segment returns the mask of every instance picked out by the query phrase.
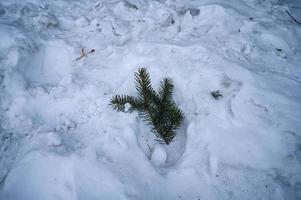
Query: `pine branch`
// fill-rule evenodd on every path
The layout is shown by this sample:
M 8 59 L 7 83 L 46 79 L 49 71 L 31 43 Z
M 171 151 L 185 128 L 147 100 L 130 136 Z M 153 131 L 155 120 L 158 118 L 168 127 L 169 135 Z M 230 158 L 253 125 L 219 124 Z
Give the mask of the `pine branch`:
M 164 78 L 161 82 L 160 87 L 158 93 L 152 88 L 150 76 L 145 68 L 140 68 L 135 74 L 135 84 L 138 95 L 138 98 L 126 95 L 117 95 L 111 98 L 110 104 L 112 108 L 118 111 L 124 111 L 126 102 L 131 105 L 130 111 L 138 111 L 140 117 L 151 127 L 151 131 L 153 132 L 160 142 L 167 144 L 173 141 L 176 134 L 176 131 L 180 126 L 184 118 L 183 112 L 178 108 L 176 104 L 172 98 L 173 85 L 172 80 L 168 78 Z
M 167 113 L 170 102 L 172 102 L 172 93 L 173 87 L 172 80 L 167 78 L 165 78 L 161 83 L 159 90 L 159 99 L 160 99 L 158 111 L 158 117 L 160 121 L 164 121 L 168 120 L 167 115 Z
M 136 89 L 138 93 L 139 98 L 140 98 L 147 102 L 148 101 L 150 96 L 153 91 L 152 87 L 149 73 L 147 72 L 145 68 L 142 68 L 137 71 L 139 72 L 135 72 L 135 83 Z
M 159 100 L 156 93 L 152 87 L 151 82 L 150 76 L 146 69 L 144 68 L 140 68 L 135 74 L 135 84 L 138 95 L 138 99 L 142 101 L 144 106 L 144 111 L 139 111 L 139 116 L 150 125 L 152 130 L 156 130 L 156 124 L 154 123 L 156 116 L 155 117 L 156 109 L 156 105 L 158 104 Z
M 151 82 L 150 76 L 146 69 L 145 68 L 141 68 L 137 70 L 139 71 L 137 72 L 135 72 L 135 86 L 138 94 L 138 98 L 142 100 L 144 100 L 145 106 L 146 107 L 153 103 L 158 103 L 159 101 L 159 100 L 155 91 L 152 87 Z
M 161 121 L 165 122 L 163 125 L 163 129 L 161 132 L 162 135 L 163 133 L 163 137 L 166 138 L 166 143 L 168 144 L 172 141 L 176 134 L 176 131 L 180 126 L 184 118 L 184 115 L 181 110 L 178 109 L 174 101 L 171 101 L 167 103 L 166 113 L 165 120 L 163 117 Z
M 135 110 L 138 111 L 140 111 L 144 110 L 143 102 L 142 102 L 138 99 L 134 97 L 126 95 L 116 95 L 110 99 L 110 104 L 112 107 L 114 109 L 118 111 L 124 111 L 126 102 L 127 104 L 128 102 L 131 106 L 129 110 L 131 112 Z
M 158 91 L 161 102 L 165 102 L 167 100 L 171 100 L 172 98 L 173 85 L 172 80 L 168 78 L 164 78 L 162 82 L 161 80 L 161 84 L 159 90 L 160 91 Z

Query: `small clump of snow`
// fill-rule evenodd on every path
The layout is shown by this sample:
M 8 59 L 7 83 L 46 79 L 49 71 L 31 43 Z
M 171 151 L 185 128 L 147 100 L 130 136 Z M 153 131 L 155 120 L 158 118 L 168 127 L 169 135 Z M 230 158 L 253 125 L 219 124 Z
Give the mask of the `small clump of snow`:
M 128 112 L 130 110 L 131 106 L 131 104 L 127 103 L 124 105 L 124 112 Z
M 165 148 L 160 145 L 155 145 L 155 146 L 152 152 L 151 156 L 151 160 L 153 164 L 157 166 L 161 166 L 165 164 L 167 159 L 167 154 Z

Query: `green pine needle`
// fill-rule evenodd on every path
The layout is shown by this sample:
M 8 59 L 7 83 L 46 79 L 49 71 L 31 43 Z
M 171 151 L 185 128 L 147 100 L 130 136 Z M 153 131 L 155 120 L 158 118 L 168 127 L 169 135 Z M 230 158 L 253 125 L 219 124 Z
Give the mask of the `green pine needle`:
M 180 127 L 182 122 L 184 118 L 184 113 L 178 108 L 176 104 L 172 98 L 173 87 L 173 83 L 171 79 L 165 78 L 161 81 L 160 86 L 158 93 L 152 88 L 150 76 L 148 72 L 145 68 L 140 68 L 135 74 L 135 84 L 138 95 L 138 97 L 136 97 L 125 95 L 116 95 L 111 98 L 110 104 L 114 110 L 120 111 L 124 111 L 127 103 L 131 105 L 129 112 L 138 111 L 140 117 L 151 127 L 151 131 L 158 137 L 159 141 L 168 144 L 173 141 L 176 134 L 176 130 Z

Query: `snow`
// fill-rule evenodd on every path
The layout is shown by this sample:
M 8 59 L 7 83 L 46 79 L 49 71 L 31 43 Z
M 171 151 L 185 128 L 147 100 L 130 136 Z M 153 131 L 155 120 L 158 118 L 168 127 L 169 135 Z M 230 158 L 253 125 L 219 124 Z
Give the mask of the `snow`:
M 167 158 L 167 154 L 165 149 L 164 148 L 164 147 L 157 145 L 156 145 L 153 150 L 151 156 L 151 160 L 155 165 L 160 166 L 165 164 Z
M 285 11 L 289 12 L 297 19 L 301 19 L 301 1 L 275 0 L 205 0 L 201 1 L 189 0 L 182 1 L 170 0 L 86 0 L 27 0 L 21 1 L 7 0 L 0 3 L 0 200 L 77 199 L 172 199 L 253 199 L 294 200 L 301 199 L 301 67 L 301 28 Z M 150 73 L 153 85 L 156 89 L 164 76 L 174 80 L 174 99 L 185 114 L 185 119 L 172 143 L 168 145 L 159 144 L 147 125 L 135 112 L 118 113 L 109 106 L 110 97 L 116 94 L 136 95 L 134 83 L 134 73 L 140 67 L 146 67 Z M 223 96 L 216 101 L 210 93 L 218 89 Z M 85 56 L 79 60 L 83 48 Z

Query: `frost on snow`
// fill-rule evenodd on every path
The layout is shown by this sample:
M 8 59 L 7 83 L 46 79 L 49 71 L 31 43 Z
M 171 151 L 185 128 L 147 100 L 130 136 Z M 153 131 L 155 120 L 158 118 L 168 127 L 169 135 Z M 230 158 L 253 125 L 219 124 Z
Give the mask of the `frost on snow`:
M 147 199 L 151 200 L 200 199 L 251 199 L 296 200 L 301 198 L 301 49 L 301 25 L 301 3 L 297 0 L 204 0 L 200 1 L 186 0 L 181 1 L 175 0 L 77 0 L 25 0 L 21 1 L 7 0 L 0 3 L 0 199 L 9 200 L 98 199 Z M 111 95 L 123 93 L 135 95 L 132 75 L 139 67 L 146 67 L 150 73 L 154 89 L 158 89 L 162 77 L 171 77 L 175 84 L 173 98 L 185 115 L 185 119 L 173 142 L 164 146 L 155 141 L 149 127 L 142 122 L 136 113 L 115 113 L 108 105 Z M 211 96 L 211 91 L 220 91 L 222 97 L 216 100 Z

